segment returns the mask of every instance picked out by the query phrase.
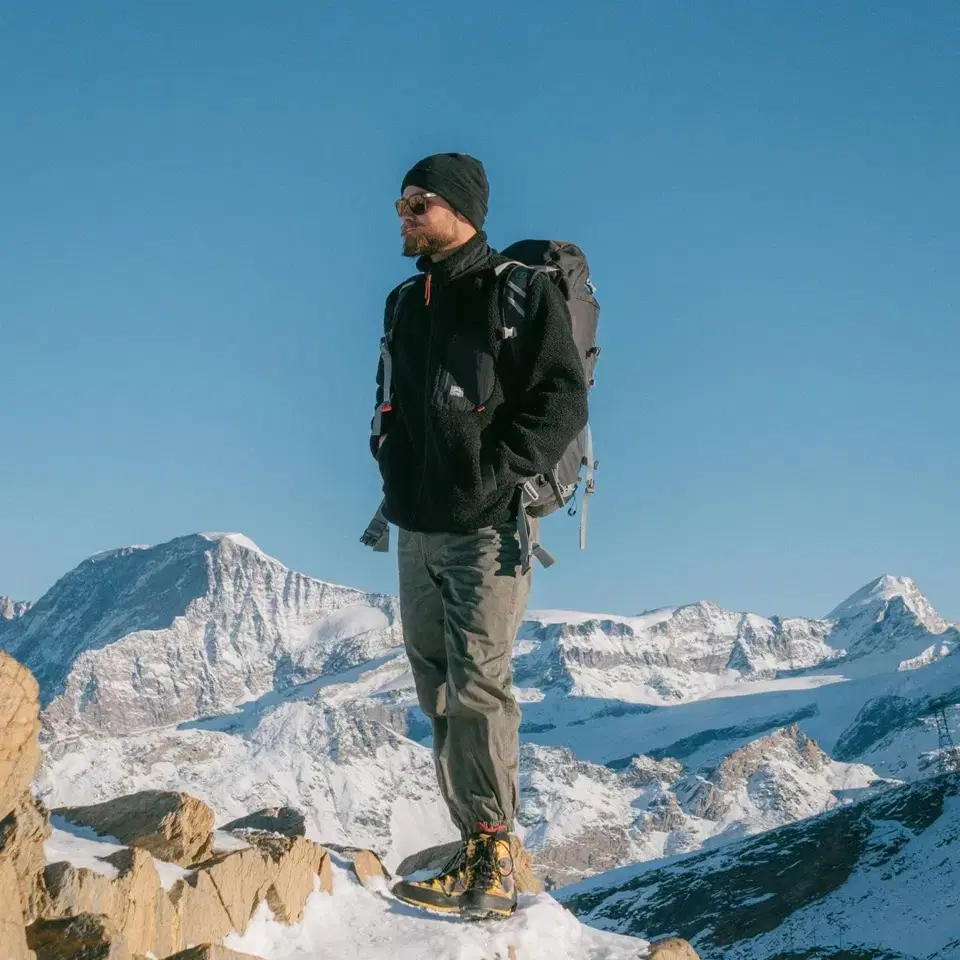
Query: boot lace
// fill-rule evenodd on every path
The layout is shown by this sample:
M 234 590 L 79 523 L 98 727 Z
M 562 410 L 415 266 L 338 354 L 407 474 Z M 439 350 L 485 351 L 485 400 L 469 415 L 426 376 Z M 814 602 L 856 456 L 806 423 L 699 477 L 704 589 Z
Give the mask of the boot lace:
M 485 837 L 476 841 L 474 855 L 471 864 L 474 883 L 485 889 L 500 881 L 501 875 L 497 843 L 493 837 Z

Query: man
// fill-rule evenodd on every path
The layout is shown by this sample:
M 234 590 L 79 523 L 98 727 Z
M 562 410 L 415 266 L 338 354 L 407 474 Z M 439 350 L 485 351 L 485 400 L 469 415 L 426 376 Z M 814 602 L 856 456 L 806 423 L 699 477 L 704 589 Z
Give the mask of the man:
M 519 710 L 511 690 L 511 653 L 530 588 L 530 572 L 523 567 L 517 521 L 520 484 L 552 468 L 587 421 L 586 385 L 566 303 L 549 278 L 538 274 L 529 286 L 525 329 L 504 340 L 497 266 L 508 261 L 489 247 L 483 230 L 489 189 L 482 163 L 464 154 L 439 154 L 420 161 L 404 176 L 398 208 L 405 256 L 416 258 L 421 275 L 392 291 L 386 303 L 391 375 L 389 396 L 383 397 L 384 363 L 378 373 L 378 415 L 372 447 L 383 477 L 384 517 L 399 527 L 399 586 L 403 635 L 421 707 L 433 724 L 433 747 L 439 786 L 462 840 L 458 855 L 432 880 L 398 883 L 395 896 L 417 906 L 474 919 L 509 916 L 517 906 L 509 841 L 518 803 L 517 775 Z

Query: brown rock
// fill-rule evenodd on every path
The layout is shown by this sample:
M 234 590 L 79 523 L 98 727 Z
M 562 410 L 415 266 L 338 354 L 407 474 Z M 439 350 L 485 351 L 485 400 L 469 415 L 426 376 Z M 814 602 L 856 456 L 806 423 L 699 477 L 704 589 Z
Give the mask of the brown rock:
M 37 960 L 131 960 L 131 956 L 113 922 L 107 917 L 88 914 L 57 920 L 39 920 L 27 928 L 27 940 L 30 947 L 36 951 Z
M 221 945 L 208 943 L 193 947 L 170 956 L 166 960 L 263 960 L 258 956 L 237 952 Z
M 534 872 L 532 855 L 526 849 L 519 838 L 511 835 L 511 851 L 513 859 L 513 873 L 518 893 L 540 894 L 545 890 L 543 884 Z
M 301 837 L 292 838 L 275 834 L 247 833 L 246 838 L 265 858 L 274 871 L 266 895 L 268 905 L 278 920 L 285 923 L 295 923 L 302 919 L 303 911 L 307 898 L 314 891 L 315 879 L 320 876 L 320 887 L 323 892 L 332 893 L 332 872 L 326 852 L 321 846 Z
M 0 946 L 4 950 L 0 956 L 5 960 L 33 960 L 34 955 L 28 948 L 19 892 L 19 879 L 12 863 L 0 859 Z
M 305 836 L 305 820 L 303 814 L 291 807 L 274 807 L 264 809 L 232 821 L 219 829 L 232 832 L 237 831 L 256 830 L 282 834 L 290 837 Z
M 205 859 L 212 849 L 213 813 L 204 802 L 182 793 L 149 790 L 89 806 L 59 808 L 51 812 L 78 824 L 89 826 L 99 834 L 116 837 L 122 843 L 147 850 L 160 860 L 190 866 Z
M 37 682 L 28 670 L 4 652 L 0 651 L 0 819 L 4 818 L 17 804 L 22 794 L 27 791 L 40 759 L 40 752 L 37 737 L 40 728 L 38 690 Z
M 670 938 L 650 943 L 648 960 L 699 960 L 698 955 L 687 941 L 679 938 Z
M 48 865 L 43 874 L 46 896 L 43 912 L 44 919 L 62 919 L 78 914 L 102 915 L 111 921 L 131 953 L 165 956 L 180 947 L 179 924 L 171 903 L 162 889 L 152 857 L 145 851 L 135 848 L 126 848 L 103 859 L 119 872 L 115 878 L 63 862 Z
M 233 930 L 231 921 L 216 887 L 207 872 L 201 870 L 176 882 L 168 894 L 175 916 L 181 944 L 204 942 L 221 939 Z
M 189 876 L 177 881 L 168 893 L 178 920 L 181 943 L 201 943 L 219 940 L 233 929 L 242 933 L 263 899 L 281 922 L 292 923 L 302 919 L 304 906 L 319 877 L 319 888 L 325 892 L 332 892 L 332 872 L 328 857 L 322 847 L 304 838 L 249 831 L 245 836 L 251 846 L 246 849 L 219 854 L 200 866 Z
M 27 793 L 22 795 L 15 807 L 6 817 L 0 820 L 0 860 L 10 863 L 18 877 L 21 903 L 25 924 L 31 924 L 39 915 L 41 898 L 43 893 L 42 872 L 45 866 L 44 845 L 51 832 L 47 811 L 42 803 Z
M 362 885 L 368 886 L 371 880 L 375 878 L 389 879 L 390 875 L 377 855 L 369 850 L 359 850 L 352 860 L 352 871 Z

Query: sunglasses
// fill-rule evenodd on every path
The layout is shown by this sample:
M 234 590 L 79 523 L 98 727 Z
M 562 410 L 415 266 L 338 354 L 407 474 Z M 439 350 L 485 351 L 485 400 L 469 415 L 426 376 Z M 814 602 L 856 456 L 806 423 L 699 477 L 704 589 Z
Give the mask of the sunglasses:
M 405 198 L 396 199 L 395 204 L 398 215 L 402 217 L 407 209 L 413 216 L 420 216 L 424 214 L 428 207 L 428 199 L 438 197 L 437 193 L 427 192 L 421 192 Z

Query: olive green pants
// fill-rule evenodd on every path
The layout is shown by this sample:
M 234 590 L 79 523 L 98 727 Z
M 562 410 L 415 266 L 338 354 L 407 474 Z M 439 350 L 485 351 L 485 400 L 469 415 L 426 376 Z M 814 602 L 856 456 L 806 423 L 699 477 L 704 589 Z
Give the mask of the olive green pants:
M 499 527 L 490 527 L 466 534 L 425 534 L 399 530 L 399 581 L 401 616 L 405 646 L 412 669 L 420 706 L 433 723 L 433 748 L 439 785 L 454 823 L 464 837 L 477 831 L 477 823 L 513 826 L 518 804 L 518 734 L 520 712 L 512 691 L 511 659 L 515 637 L 528 600 L 531 575 L 520 573 L 520 548 L 515 523 Z

